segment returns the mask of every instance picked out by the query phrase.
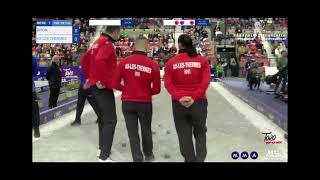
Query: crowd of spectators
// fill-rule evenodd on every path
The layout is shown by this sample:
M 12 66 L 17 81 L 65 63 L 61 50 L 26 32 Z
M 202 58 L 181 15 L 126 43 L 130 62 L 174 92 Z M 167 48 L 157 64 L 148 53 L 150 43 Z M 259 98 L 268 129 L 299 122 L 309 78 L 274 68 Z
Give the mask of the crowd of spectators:
M 139 36 L 143 36 L 148 39 L 149 39 L 149 43 L 148 56 L 157 61 L 160 67 L 161 68 L 162 68 L 167 60 L 173 55 L 177 52 L 177 48 L 175 46 L 174 34 L 175 33 L 162 31 L 158 32 L 154 31 L 150 33 L 144 32 L 140 32 Z M 134 48 L 134 41 L 136 37 L 127 33 L 123 31 L 120 36 L 120 37 L 119 41 L 115 42 L 114 44 L 116 48 L 116 53 L 119 61 L 120 61 L 125 57 L 129 55 L 130 55 Z
M 253 18 L 228 18 L 226 23 L 229 30 L 230 29 L 233 27 L 237 28 L 235 30 L 236 33 L 242 33 L 243 29 L 252 29 L 256 26 L 254 26 L 254 22 Z
M 189 28 L 191 29 L 186 29 L 185 28 L 184 33 L 191 35 L 190 36 L 193 41 L 194 46 L 196 49 L 198 54 L 202 56 L 206 57 L 209 59 L 211 59 L 213 55 L 211 42 L 209 41 L 208 37 L 208 33 L 206 29 L 202 26 L 200 27 L 197 26 L 193 27 Z
M 287 18 L 258 18 L 257 21 L 257 25 L 261 27 L 263 30 L 268 31 L 286 31 L 287 29 L 287 22 L 288 24 Z

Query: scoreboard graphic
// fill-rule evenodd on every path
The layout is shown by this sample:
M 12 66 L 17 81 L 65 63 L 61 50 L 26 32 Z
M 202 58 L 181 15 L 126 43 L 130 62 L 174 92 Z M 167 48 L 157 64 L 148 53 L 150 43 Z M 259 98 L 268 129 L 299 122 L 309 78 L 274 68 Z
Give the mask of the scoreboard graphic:
M 43 43 L 41 44 L 50 43 L 54 43 L 69 44 L 73 43 L 75 44 L 79 44 L 80 40 L 80 27 L 78 26 L 73 26 L 72 21 L 73 20 L 37 20 L 36 23 L 36 43 Z
M 209 20 L 205 19 L 191 19 L 187 20 L 183 19 L 178 19 L 174 20 L 163 20 L 163 25 L 166 26 L 210 26 Z M 89 20 L 89 25 L 92 26 L 102 25 L 109 26 L 107 25 L 118 26 L 133 26 L 137 25 L 136 21 L 133 19 L 121 19 L 117 20 Z

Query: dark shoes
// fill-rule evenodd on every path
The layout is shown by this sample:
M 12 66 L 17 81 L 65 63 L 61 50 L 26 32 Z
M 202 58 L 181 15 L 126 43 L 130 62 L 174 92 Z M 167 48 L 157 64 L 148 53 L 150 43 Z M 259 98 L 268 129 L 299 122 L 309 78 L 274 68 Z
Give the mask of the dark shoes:
M 40 137 L 40 133 L 39 129 L 35 129 L 34 132 L 34 136 L 35 138 L 39 138 Z
M 152 162 L 156 159 L 155 158 L 154 154 L 149 155 L 151 156 L 145 156 L 145 161 L 143 162 Z
M 71 126 L 77 126 L 81 125 L 81 121 L 75 121 L 71 123 Z

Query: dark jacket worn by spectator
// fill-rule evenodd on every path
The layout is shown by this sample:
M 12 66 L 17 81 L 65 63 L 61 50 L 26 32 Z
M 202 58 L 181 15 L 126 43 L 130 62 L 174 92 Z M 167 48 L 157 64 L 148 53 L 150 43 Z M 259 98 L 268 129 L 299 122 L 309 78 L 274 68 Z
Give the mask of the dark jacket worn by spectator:
M 34 131 L 34 136 L 36 137 L 40 137 L 39 124 L 40 126 L 40 116 L 38 103 L 37 100 L 36 102 L 37 98 L 35 90 L 34 80 L 32 79 L 32 123 Z M 33 78 L 33 76 L 37 75 L 38 71 L 37 62 L 35 58 L 33 56 L 32 61 L 32 70 L 33 74 L 32 78 Z
M 38 68 L 36 58 L 33 57 L 32 60 L 32 76 L 33 74 L 32 79 L 32 92 L 35 92 L 35 86 L 33 76 L 36 76 L 38 72 Z
M 61 87 L 61 71 L 58 65 L 54 62 L 52 62 L 52 64 L 47 70 L 46 77 L 49 83 L 49 87 L 52 88 L 56 88 Z

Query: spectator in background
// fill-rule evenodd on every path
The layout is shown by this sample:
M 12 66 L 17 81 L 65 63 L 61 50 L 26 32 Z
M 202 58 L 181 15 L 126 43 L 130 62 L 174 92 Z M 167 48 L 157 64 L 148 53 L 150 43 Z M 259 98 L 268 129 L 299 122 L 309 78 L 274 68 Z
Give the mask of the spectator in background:
M 239 55 L 240 57 L 244 56 L 244 55 L 246 51 L 246 47 L 245 49 L 244 45 L 241 45 L 238 49 Z
M 32 120 L 34 121 L 32 121 L 34 132 L 34 136 L 35 138 L 39 138 L 40 136 L 39 126 L 40 124 L 40 117 L 39 108 L 37 100 L 36 90 L 34 82 L 33 76 L 36 76 L 38 72 L 38 68 L 36 59 L 33 56 L 32 61 L 32 70 L 33 74 L 32 79 Z
M 165 54 L 165 55 L 169 54 L 170 48 L 169 50 L 169 45 L 167 44 L 165 44 L 163 50 Z
M 120 47 L 118 45 L 116 48 L 116 53 L 118 57 L 121 57 L 122 55 L 122 51 Z
M 238 75 L 237 70 L 238 72 L 237 63 L 234 57 L 233 56 L 230 60 L 230 64 L 231 74 L 232 77 L 237 77 Z
M 175 45 L 173 45 L 170 50 L 171 53 L 176 53 L 177 51 L 177 47 L 176 49 Z
M 70 51 L 66 51 L 66 59 L 68 66 L 72 66 L 72 59 Z
M 72 50 L 72 61 L 75 61 L 77 59 L 77 55 L 76 50 Z
M 236 33 L 242 33 L 242 29 L 240 25 L 239 24 L 236 28 Z
M 36 46 L 33 46 L 32 49 L 32 53 L 35 52 L 36 52 Z
M 224 73 L 224 77 L 227 77 L 228 75 L 229 64 L 227 60 L 228 59 L 224 59 L 222 65 Z
M 250 71 L 250 77 L 251 75 L 249 83 L 250 90 L 252 90 L 254 85 L 255 88 L 256 86 L 259 91 L 260 89 L 260 84 L 262 76 L 262 72 L 258 70 L 260 69 L 259 68 L 263 66 L 265 64 L 261 63 L 255 62 L 251 64 Z
M 223 33 L 219 30 L 218 29 L 215 33 L 216 38 L 219 43 L 220 44 L 221 44 Z
M 248 86 L 251 86 L 249 85 L 250 79 L 250 74 L 251 64 L 255 61 L 252 59 L 248 59 L 245 65 L 246 79 L 248 83 Z
M 253 86 L 256 82 L 256 75 L 257 63 L 255 62 L 251 62 L 249 67 L 248 68 L 248 85 L 250 89 L 251 91 Z
M 53 57 L 55 55 L 55 51 L 53 47 L 50 47 L 50 52 L 49 50 L 50 54 L 50 57 Z
M 61 84 L 61 71 L 59 66 L 58 66 L 60 58 L 60 57 L 55 55 L 52 59 L 52 63 L 50 67 L 48 67 L 46 75 L 46 77 L 49 83 L 50 92 L 49 103 L 49 109 L 50 109 L 57 106 L 57 102 L 60 90 Z
M 210 63 L 210 71 L 211 77 L 211 81 L 214 80 L 215 82 L 216 75 L 216 71 L 213 63 Z
M 205 30 L 204 29 L 201 33 L 201 40 L 200 38 L 201 42 L 204 38 L 208 38 L 208 32 Z
M 224 75 L 224 70 L 220 63 L 221 62 L 217 63 L 216 70 L 216 72 L 219 78 L 222 78 Z
M 255 44 L 251 41 L 249 41 L 247 45 L 248 50 L 249 49 L 251 49 L 255 48 Z
M 262 47 L 263 45 L 261 40 L 257 37 L 255 40 L 255 43 L 257 44 L 255 44 L 258 49 L 262 49 Z
M 288 60 L 287 55 L 288 55 L 287 51 L 283 50 L 282 52 L 281 50 L 281 58 L 278 58 L 277 61 L 277 69 L 279 70 L 277 74 L 273 76 L 279 76 L 278 81 L 276 85 L 276 88 L 275 89 L 277 90 L 279 85 L 282 80 L 284 81 L 282 87 L 284 87 L 287 80 L 287 76 L 286 72 L 287 73 L 286 69 L 287 69 Z

